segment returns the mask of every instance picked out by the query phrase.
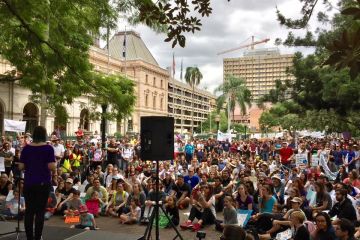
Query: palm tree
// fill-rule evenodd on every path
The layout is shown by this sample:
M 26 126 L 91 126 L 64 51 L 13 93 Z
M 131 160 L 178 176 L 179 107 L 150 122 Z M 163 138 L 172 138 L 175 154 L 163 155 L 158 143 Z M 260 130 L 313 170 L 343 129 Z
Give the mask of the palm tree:
M 194 98 L 195 86 L 197 86 L 199 85 L 201 80 L 203 77 L 203 76 L 198 67 L 188 67 L 186 68 L 185 79 L 186 83 L 190 85 L 192 88 L 192 120 L 191 125 L 192 123 L 191 132 L 192 133 L 193 133 L 194 127 Z
M 251 94 L 250 90 L 246 87 L 245 82 L 243 79 L 235 77 L 231 75 L 232 76 L 226 76 L 224 83 L 219 86 L 219 87 L 215 89 L 215 93 L 219 92 L 223 93 L 217 98 L 217 110 L 219 111 L 222 107 L 224 103 L 228 98 L 228 130 L 230 130 L 230 111 L 232 114 L 234 120 L 235 108 L 236 104 L 238 104 L 240 108 L 241 114 L 246 115 L 246 106 L 251 107 Z

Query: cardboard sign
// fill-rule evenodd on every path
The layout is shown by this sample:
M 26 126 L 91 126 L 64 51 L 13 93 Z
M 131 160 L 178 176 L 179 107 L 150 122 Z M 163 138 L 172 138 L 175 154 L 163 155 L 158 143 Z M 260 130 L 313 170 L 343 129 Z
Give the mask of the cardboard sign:
M 4 157 L 0 157 L 0 172 L 5 172 L 5 161 Z
M 79 223 L 80 221 L 80 216 L 66 216 L 65 218 L 65 222 L 66 224 L 70 224 Z
M 316 155 L 312 155 L 311 162 L 311 167 L 317 167 L 319 164 L 320 158 Z
M 26 121 L 17 121 L 8 119 L 4 119 L 4 129 L 5 131 L 16 132 L 25 132 L 26 126 Z
M 295 158 L 296 160 L 296 166 L 301 169 L 302 169 L 302 170 L 306 168 L 308 164 L 307 154 L 296 154 Z
M 245 227 L 251 216 L 252 212 L 252 210 L 238 210 L 237 212 L 238 224 L 239 226 L 244 227 Z

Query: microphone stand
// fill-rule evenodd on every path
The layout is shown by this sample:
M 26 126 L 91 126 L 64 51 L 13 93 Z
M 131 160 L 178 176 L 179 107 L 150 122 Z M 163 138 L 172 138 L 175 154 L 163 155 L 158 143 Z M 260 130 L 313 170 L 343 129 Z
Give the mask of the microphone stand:
M 17 226 L 15 227 L 15 231 L 13 231 L 5 233 L 1 233 L 0 236 L 10 235 L 16 233 L 16 240 L 19 240 L 21 231 L 22 232 L 24 232 L 24 230 L 21 230 L 20 227 L 20 213 L 21 195 L 20 182 L 21 178 L 20 175 L 16 177 L 15 178 L 15 182 L 17 182 L 18 188 L 18 207 L 17 222 Z

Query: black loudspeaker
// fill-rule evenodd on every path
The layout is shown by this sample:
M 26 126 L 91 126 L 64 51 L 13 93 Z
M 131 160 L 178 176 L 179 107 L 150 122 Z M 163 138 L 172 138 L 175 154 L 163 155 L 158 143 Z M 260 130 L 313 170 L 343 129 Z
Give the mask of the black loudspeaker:
M 169 160 L 173 159 L 174 151 L 174 117 L 168 117 L 152 116 L 150 117 L 141 117 L 141 131 L 140 135 L 141 141 L 141 156 L 142 160 Z

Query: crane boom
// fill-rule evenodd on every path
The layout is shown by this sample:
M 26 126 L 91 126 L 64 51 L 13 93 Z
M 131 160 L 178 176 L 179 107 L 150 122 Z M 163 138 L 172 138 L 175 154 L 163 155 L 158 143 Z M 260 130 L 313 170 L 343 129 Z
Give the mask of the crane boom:
M 267 38 L 259 41 L 253 41 L 253 42 L 249 44 L 244 45 L 234 48 L 224 51 L 217 53 L 217 55 L 220 55 L 234 51 L 244 48 L 248 47 L 252 47 L 253 49 L 253 46 L 259 44 L 268 42 L 271 39 Z

